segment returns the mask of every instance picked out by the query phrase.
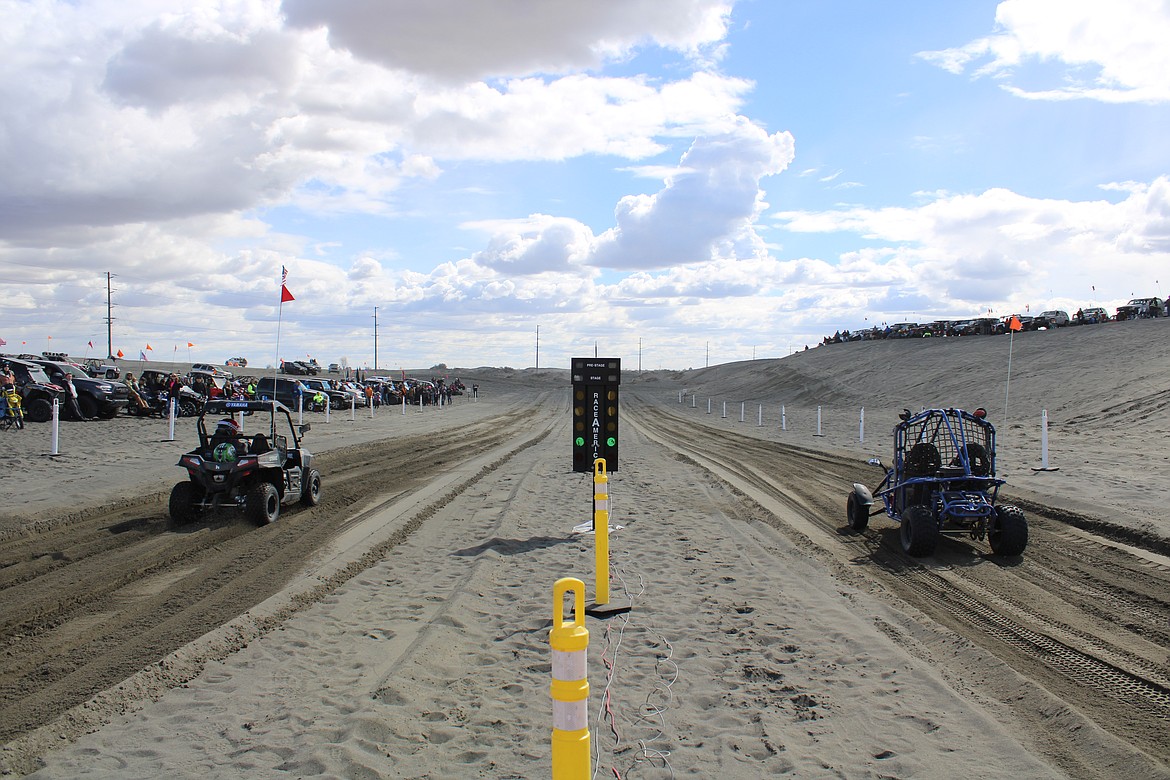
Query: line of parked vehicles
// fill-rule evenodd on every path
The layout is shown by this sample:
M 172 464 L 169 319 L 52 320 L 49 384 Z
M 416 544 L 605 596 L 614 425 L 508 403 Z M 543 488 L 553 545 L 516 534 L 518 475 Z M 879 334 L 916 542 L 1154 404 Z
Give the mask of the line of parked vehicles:
M 851 341 L 947 336 L 994 335 L 1008 333 L 1014 318 L 1019 324 L 1019 330 L 1026 331 L 1095 324 L 1109 322 L 1170 316 L 1170 302 L 1157 297 L 1133 298 L 1118 309 L 1112 317 L 1103 307 L 1088 307 L 1080 309 L 1071 316 L 1065 310 L 1046 310 L 1037 315 L 1025 314 L 1012 314 L 1005 317 L 985 317 L 960 320 L 942 320 L 929 323 L 901 322 L 854 332 L 839 332 L 822 340 L 827 344 Z
M 239 377 L 212 364 L 195 363 L 186 375 L 154 368 L 143 368 L 131 387 L 117 365 L 106 365 L 94 359 L 79 364 L 62 353 L 0 355 L 0 368 L 11 368 L 15 382 L 14 390 L 0 396 L 0 427 L 23 427 L 24 422 L 46 422 L 51 419 L 54 401 L 60 404 L 61 415 L 69 415 L 65 395 L 65 374 L 70 374 L 77 393 L 81 419 L 110 419 L 120 414 L 147 417 L 168 417 L 173 397 L 177 416 L 192 417 L 200 415 L 209 400 L 276 400 L 294 410 L 321 412 L 327 407 L 340 410 L 373 405 L 412 403 L 431 404 L 465 392 L 462 381 L 431 380 L 369 376 L 360 381 L 287 373 L 291 366 L 286 361 L 279 376 Z M 244 358 L 231 358 L 228 365 L 246 366 Z

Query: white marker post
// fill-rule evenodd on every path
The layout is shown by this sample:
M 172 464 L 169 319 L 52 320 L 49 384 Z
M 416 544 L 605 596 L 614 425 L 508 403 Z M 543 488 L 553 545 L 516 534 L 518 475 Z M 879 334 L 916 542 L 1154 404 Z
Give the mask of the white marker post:
M 781 412 L 781 431 L 787 431 L 786 424 L 786 410 L 784 405 L 782 405 Z
M 741 413 L 740 417 L 739 422 L 743 423 L 745 420 L 745 416 L 746 402 L 741 402 Z
M 176 402 L 174 398 L 170 398 L 168 406 L 169 432 L 169 441 L 174 441 L 175 435 Z
M 762 405 L 760 403 L 758 413 L 758 427 L 763 427 L 762 409 Z
M 1031 469 L 1034 471 L 1057 471 L 1060 467 L 1049 467 L 1049 460 L 1048 433 L 1048 414 L 1046 409 L 1043 408 L 1041 418 L 1041 467 Z
M 356 421 L 356 397 L 351 394 L 351 422 Z
M 823 436 L 821 421 L 822 423 L 821 406 L 818 405 L 817 410 L 817 431 L 815 436 L 819 437 Z
M 51 455 L 55 456 L 59 455 L 59 400 L 55 397 L 52 401 L 51 434 Z
M 725 400 L 723 403 L 722 401 L 722 418 L 726 419 L 727 415 L 727 404 Z
M 864 443 L 865 424 L 865 420 L 864 407 L 862 407 L 860 411 L 860 419 L 859 442 Z

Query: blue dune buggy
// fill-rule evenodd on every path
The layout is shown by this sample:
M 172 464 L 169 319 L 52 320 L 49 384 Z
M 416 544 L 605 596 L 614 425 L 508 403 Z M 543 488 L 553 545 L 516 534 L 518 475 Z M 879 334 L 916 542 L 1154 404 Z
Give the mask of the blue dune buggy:
M 995 429 L 981 408 L 972 413 L 956 409 L 929 409 L 913 415 L 906 410 L 894 430 L 895 445 L 893 466 L 888 468 L 878 460 L 870 461 L 886 470 L 886 476 L 872 492 L 864 485 L 855 482 L 847 500 L 848 525 L 855 531 L 865 530 L 871 517 L 883 511 L 900 525 L 901 548 L 912 557 L 932 555 L 940 536 L 968 537 L 977 540 L 987 539 L 993 552 L 1003 556 L 1019 556 L 1028 542 L 1028 526 L 1023 512 L 1018 507 L 997 503 L 999 489 L 1006 481 L 995 477 Z M 880 499 L 882 506 L 874 510 L 875 499 Z

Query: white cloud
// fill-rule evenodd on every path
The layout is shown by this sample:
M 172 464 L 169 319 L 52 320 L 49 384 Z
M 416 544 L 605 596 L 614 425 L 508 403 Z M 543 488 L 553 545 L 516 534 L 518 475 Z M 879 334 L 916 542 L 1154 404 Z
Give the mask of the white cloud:
M 752 227 L 763 207 L 761 178 L 783 172 L 794 156 L 793 136 L 783 131 L 771 134 L 745 121 L 731 134 L 696 139 L 679 164 L 687 172 L 669 178 L 662 189 L 652 195 L 624 196 L 616 208 L 616 226 L 600 236 L 591 261 L 596 266 L 614 269 L 653 269 L 707 261 L 720 256 L 742 257 L 764 252 L 763 243 Z
M 977 195 L 939 195 L 920 207 L 872 209 L 857 207 L 825 212 L 779 212 L 775 215 L 785 229 L 803 233 L 856 233 L 867 241 L 890 242 L 893 246 L 844 256 L 839 267 L 843 284 L 863 284 L 859 296 L 869 310 L 889 309 L 889 295 L 912 296 L 915 290 L 927 309 L 945 317 L 978 312 L 984 306 L 1015 309 L 1049 295 L 1054 287 L 1064 291 L 1061 301 L 1065 306 L 1076 304 L 1078 289 L 1087 301 L 1094 286 L 1105 296 L 1126 296 L 1132 287 L 1152 284 L 1151 268 L 1170 267 L 1170 179 L 1164 176 L 1147 185 L 1128 183 L 1108 188 L 1130 193 L 1121 202 L 1036 199 L 1001 189 L 991 189 Z
M 732 3 L 721 0 L 595 0 L 587 3 L 576 0 L 498 0 L 488 3 L 453 0 L 429 0 L 424 5 L 408 0 L 334 0 L 328 4 L 309 0 L 284 0 L 282 10 L 291 27 L 328 28 L 331 44 L 388 68 L 399 69 L 446 81 L 471 82 L 492 78 L 580 72 L 628 55 L 634 47 L 648 43 L 695 54 L 723 40 Z
M 1170 99 L 1170 49 L 1164 43 L 1170 36 L 1170 6 L 1161 0 L 1115 0 L 1105 3 L 1094 0 L 1006 0 L 998 5 L 995 20 L 1000 31 L 956 48 L 921 53 L 920 56 L 958 75 L 974 65 L 976 75 L 991 75 L 1004 80 L 1006 88 L 1020 97 L 1051 100 L 1085 98 L 1108 102 L 1164 102 Z M 1045 89 L 1026 89 L 1015 84 L 1014 70 L 1026 64 L 1052 61 L 1066 64 L 1065 83 Z

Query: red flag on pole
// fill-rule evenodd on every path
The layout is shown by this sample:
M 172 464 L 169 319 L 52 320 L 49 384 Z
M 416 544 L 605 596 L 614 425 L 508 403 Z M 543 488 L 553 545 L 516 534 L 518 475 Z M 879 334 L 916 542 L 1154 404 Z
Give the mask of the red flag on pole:
M 281 303 L 287 302 L 295 300 L 294 296 L 291 293 L 284 284 L 282 284 L 281 291 Z
M 93 348 L 94 346 L 92 341 L 89 341 L 88 344 L 89 348 Z

